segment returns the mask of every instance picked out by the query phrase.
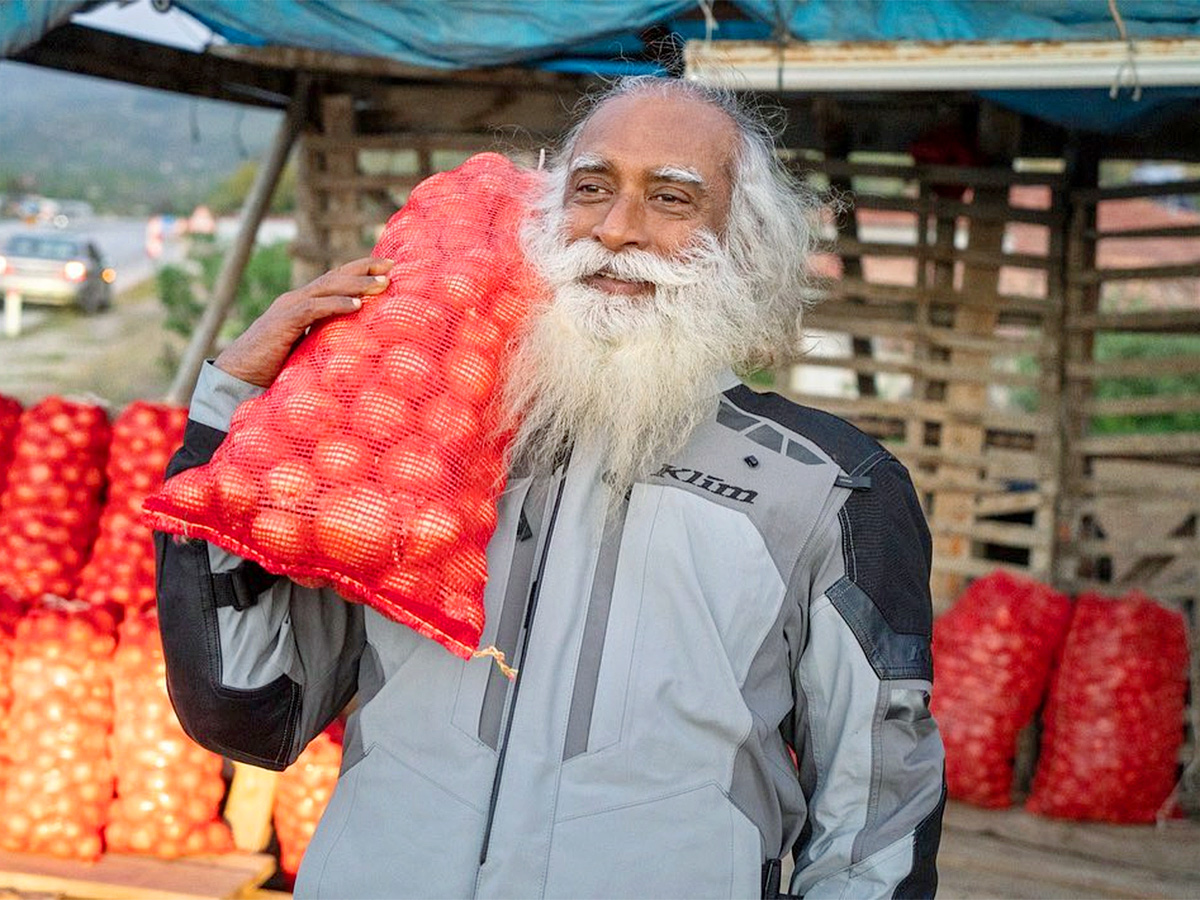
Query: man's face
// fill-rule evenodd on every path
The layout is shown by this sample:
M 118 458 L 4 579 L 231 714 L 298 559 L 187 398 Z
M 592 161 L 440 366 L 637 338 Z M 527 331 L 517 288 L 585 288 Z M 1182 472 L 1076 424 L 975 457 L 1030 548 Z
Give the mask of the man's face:
M 570 163 L 564 204 L 567 241 L 595 240 L 610 251 L 641 250 L 670 259 L 693 244 L 703 230 L 719 236 L 723 232 L 730 205 L 732 167 L 737 134 L 733 121 L 715 106 L 687 98 L 632 95 L 611 100 L 598 109 L 579 136 Z M 610 294 L 634 297 L 655 291 L 648 282 L 624 280 L 602 272 L 586 277 L 586 285 Z

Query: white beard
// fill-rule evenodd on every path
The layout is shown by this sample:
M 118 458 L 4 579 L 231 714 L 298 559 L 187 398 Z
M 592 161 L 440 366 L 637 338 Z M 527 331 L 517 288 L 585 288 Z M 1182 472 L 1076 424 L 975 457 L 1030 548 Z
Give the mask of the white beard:
M 714 236 L 706 234 L 679 258 L 669 260 L 638 249 L 613 253 L 589 238 L 567 243 L 557 222 L 543 219 L 528 224 L 524 236 L 526 254 L 552 290 L 545 307 L 535 310 L 507 365 L 504 393 L 505 418 L 515 433 L 511 456 L 516 468 L 534 473 L 551 471 L 561 450 L 571 442 L 601 448 L 616 503 L 633 483 L 653 471 L 683 446 L 698 424 L 714 414 L 723 376 L 731 365 L 746 358 L 761 338 L 762 317 L 752 288 Z M 654 293 L 630 297 L 590 288 L 583 280 L 603 270 L 614 277 L 655 284 Z

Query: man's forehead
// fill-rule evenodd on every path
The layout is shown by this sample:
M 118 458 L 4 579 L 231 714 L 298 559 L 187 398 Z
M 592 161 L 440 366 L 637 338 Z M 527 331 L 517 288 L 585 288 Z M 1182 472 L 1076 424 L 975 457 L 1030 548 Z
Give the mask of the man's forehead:
M 633 164 L 645 173 L 675 180 L 707 182 L 718 174 L 728 175 L 738 132 L 733 121 L 723 110 L 699 99 L 678 95 L 634 95 L 611 99 L 596 109 L 580 132 L 573 149 L 571 169 Z

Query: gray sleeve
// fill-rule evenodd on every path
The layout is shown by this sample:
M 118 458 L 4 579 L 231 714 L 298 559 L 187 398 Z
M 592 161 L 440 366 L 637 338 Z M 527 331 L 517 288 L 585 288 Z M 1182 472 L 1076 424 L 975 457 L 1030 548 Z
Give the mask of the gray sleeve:
M 365 642 L 362 607 L 346 602 L 334 592 L 303 587 L 283 578 L 247 575 L 253 565 L 212 545 L 158 534 L 158 603 L 172 699 L 183 725 L 197 742 L 225 755 L 273 768 L 283 768 L 345 705 L 356 690 L 358 662 Z M 170 465 L 169 476 L 207 461 L 221 442 L 236 407 L 261 391 L 206 364 L 193 397 L 184 445 Z M 219 586 L 233 579 L 258 586 L 249 601 L 231 606 L 218 603 Z
M 835 521 L 829 522 L 809 608 L 809 630 L 795 671 L 797 724 L 804 738 L 797 740 L 802 785 L 809 803 L 809 821 L 798 854 L 790 891 L 808 898 L 931 897 L 936 890 L 936 858 L 944 800 L 942 743 L 929 709 L 932 677 L 928 531 L 904 469 L 892 459 L 873 469 L 871 488 L 850 492 Z

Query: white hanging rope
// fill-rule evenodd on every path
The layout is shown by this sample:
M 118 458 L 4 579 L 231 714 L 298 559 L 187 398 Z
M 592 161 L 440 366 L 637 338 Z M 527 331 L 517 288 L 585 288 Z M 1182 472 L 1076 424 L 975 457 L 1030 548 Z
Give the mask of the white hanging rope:
M 715 16 L 713 8 L 713 0 L 696 0 L 704 16 L 705 22 L 705 43 L 711 43 L 713 34 L 719 28 L 719 24 Z
M 1136 47 L 1129 35 L 1117 5 L 1117 0 L 1108 0 L 1108 7 L 1111 15 L 1117 27 L 1121 40 L 1125 42 L 1127 53 L 1125 60 L 1118 66 L 1109 93 L 1110 99 L 1116 99 L 1122 86 L 1132 87 L 1131 99 L 1136 102 L 1141 99 L 1142 91 L 1136 61 Z

